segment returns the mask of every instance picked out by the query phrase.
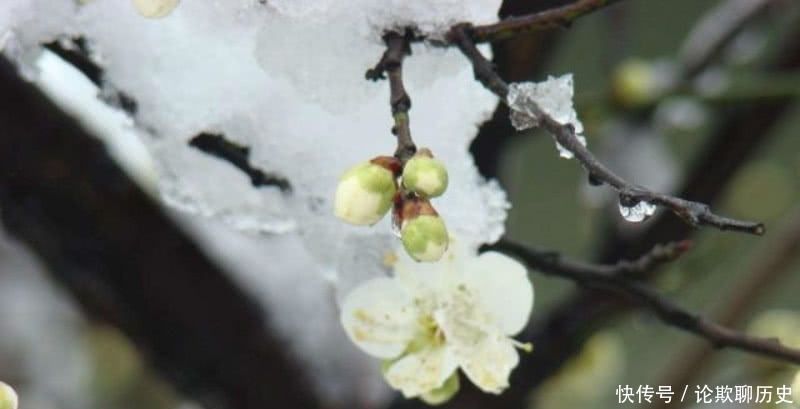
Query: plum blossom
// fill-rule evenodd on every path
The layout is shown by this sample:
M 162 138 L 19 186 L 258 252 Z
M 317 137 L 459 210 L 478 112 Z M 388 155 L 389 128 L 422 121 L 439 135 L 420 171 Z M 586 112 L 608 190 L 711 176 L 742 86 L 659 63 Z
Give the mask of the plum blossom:
M 478 255 L 451 239 L 452 244 L 440 261 L 435 263 L 418 263 L 400 251 L 393 266 L 395 276 L 374 278 L 364 282 L 347 295 L 342 304 L 340 319 L 350 339 L 367 354 L 384 360 L 383 373 L 390 386 L 401 391 L 406 398 L 419 397 L 431 403 L 442 403 L 457 390 L 457 369 L 461 368 L 468 378 L 483 391 L 498 394 L 509 386 L 508 377 L 519 361 L 516 347 L 530 352 L 532 346 L 509 338 L 523 329 L 529 318 L 533 305 L 534 291 L 526 270 L 520 263 L 500 253 L 488 252 Z M 451 392 L 443 399 L 441 389 Z

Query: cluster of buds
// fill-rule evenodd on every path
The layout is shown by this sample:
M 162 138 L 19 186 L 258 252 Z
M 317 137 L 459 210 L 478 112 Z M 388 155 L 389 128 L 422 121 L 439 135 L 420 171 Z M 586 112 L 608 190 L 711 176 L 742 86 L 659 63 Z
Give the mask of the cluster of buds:
M 350 168 L 340 179 L 335 198 L 335 215 L 348 223 L 359 225 L 371 225 L 380 221 L 392 208 L 392 221 L 399 234 L 404 247 L 411 257 L 419 261 L 438 261 L 447 248 L 449 237 L 444 222 L 430 203 L 430 199 L 442 195 L 447 188 L 448 178 L 445 166 L 434 158 L 430 150 L 422 148 L 404 164 L 396 157 L 380 156 Z

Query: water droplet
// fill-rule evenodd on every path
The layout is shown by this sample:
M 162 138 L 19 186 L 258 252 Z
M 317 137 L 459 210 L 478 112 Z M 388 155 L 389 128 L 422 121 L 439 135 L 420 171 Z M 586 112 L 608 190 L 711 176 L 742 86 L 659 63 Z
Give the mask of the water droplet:
M 399 212 L 397 211 L 392 211 L 391 229 L 393 234 L 399 239 L 401 236 L 402 219 Z
M 626 221 L 636 223 L 644 221 L 654 214 L 657 206 L 645 201 L 636 202 L 631 204 L 629 200 L 625 200 L 621 196 L 619 206 L 620 213 Z

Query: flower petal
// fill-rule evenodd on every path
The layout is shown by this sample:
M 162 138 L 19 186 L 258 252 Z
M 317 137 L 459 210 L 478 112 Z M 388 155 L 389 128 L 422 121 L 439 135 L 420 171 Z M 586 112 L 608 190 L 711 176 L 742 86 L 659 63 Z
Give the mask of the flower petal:
M 405 251 L 398 251 L 397 260 L 394 266 L 395 277 L 413 294 L 425 294 L 430 291 L 441 292 L 450 290 L 457 272 L 465 269 L 471 262 L 475 261 L 474 250 L 468 249 L 461 240 L 450 237 L 448 247 L 439 261 L 434 262 L 422 263 L 412 259 Z
M 340 321 L 351 340 L 360 348 L 367 353 L 378 358 L 387 359 L 395 358 L 402 354 L 415 334 L 417 313 L 411 299 L 404 290 L 395 280 L 384 277 L 379 277 L 364 282 L 348 294 L 343 301 L 340 316 Z
M 464 284 L 470 291 L 476 293 L 484 309 L 491 314 L 496 321 L 495 325 L 506 335 L 512 335 L 521 331 L 529 319 L 534 300 L 534 292 L 533 285 L 524 266 L 515 260 L 500 253 L 490 251 L 482 254 L 466 268 L 459 272 L 457 281 Z
M 460 354 L 459 358 L 461 367 L 469 379 L 483 391 L 491 393 L 498 394 L 508 387 L 509 374 L 517 365 L 519 361 L 519 356 L 513 344 L 509 339 L 499 335 L 487 337 L 467 353 Z
M 406 398 L 416 397 L 434 391 L 443 385 L 458 367 L 458 362 L 452 351 L 441 345 L 420 350 L 406 355 L 393 363 L 387 368 L 384 374 L 388 382 L 392 387 L 401 391 Z

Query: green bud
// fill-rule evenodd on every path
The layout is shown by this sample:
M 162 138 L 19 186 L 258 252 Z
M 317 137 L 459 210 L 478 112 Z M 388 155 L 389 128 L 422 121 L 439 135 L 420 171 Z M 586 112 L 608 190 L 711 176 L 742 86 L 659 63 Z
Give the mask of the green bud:
M 412 258 L 418 261 L 424 261 L 429 262 L 438 261 L 447 249 L 449 240 L 448 233 L 445 224 L 439 216 L 435 215 L 420 215 L 409 220 L 405 220 L 401 230 L 401 240 L 405 249 Z
M 385 165 L 384 160 L 397 160 L 393 158 L 380 157 L 368 162 L 357 165 L 348 170 L 341 178 L 336 192 L 334 210 L 336 216 L 349 223 L 359 225 L 370 225 L 379 221 L 388 211 L 392 207 L 393 199 L 397 190 L 395 175 L 391 169 Z
M 444 193 L 448 184 L 448 174 L 446 168 L 443 163 L 433 158 L 432 155 L 428 149 L 422 149 L 408 161 L 403 170 L 403 184 L 405 188 L 425 197 L 437 197 Z
M 0 382 L 0 409 L 17 409 L 18 405 L 18 398 L 17 394 L 13 388 L 6 383 Z
M 421 400 L 430 405 L 440 405 L 450 400 L 458 391 L 460 387 L 459 377 L 457 372 L 454 372 L 444 383 L 443 385 L 420 396 Z
M 656 75 L 650 63 L 640 60 L 627 60 L 617 67 L 612 78 L 612 87 L 613 93 L 619 103 L 627 107 L 637 107 L 653 102 L 657 96 Z

